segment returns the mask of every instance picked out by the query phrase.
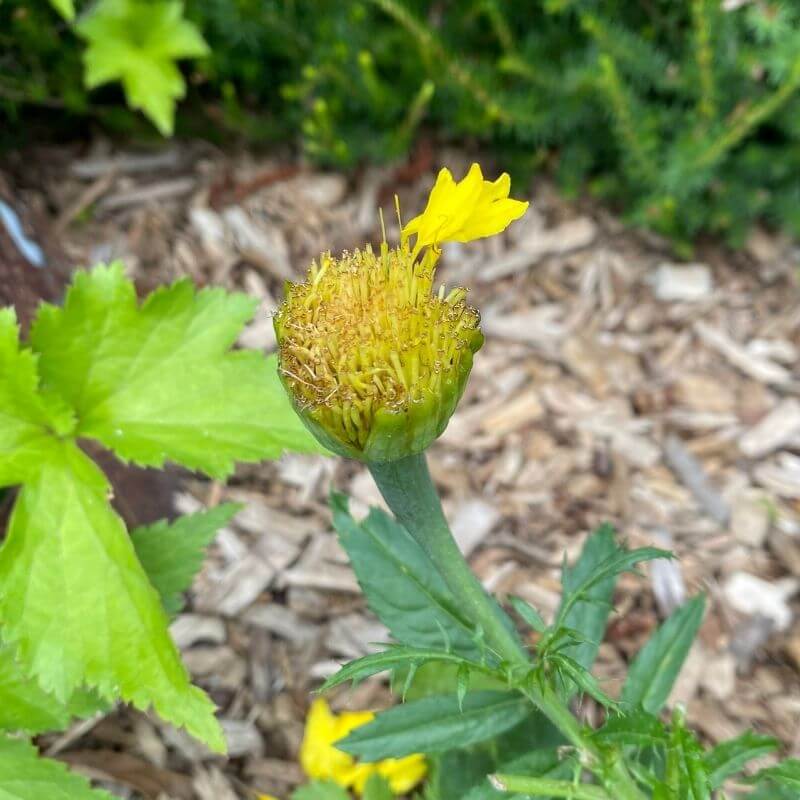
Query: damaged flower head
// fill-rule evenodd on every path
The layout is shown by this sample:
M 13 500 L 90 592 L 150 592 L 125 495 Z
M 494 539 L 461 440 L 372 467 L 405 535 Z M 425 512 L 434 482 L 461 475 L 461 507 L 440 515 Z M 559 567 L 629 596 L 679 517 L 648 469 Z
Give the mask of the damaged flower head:
M 275 319 L 281 377 L 301 418 L 322 443 L 335 453 L 373 463 L 391 461 L 423 451 L 442 433 L 463 392 L 474 358 L 483 341 L 477 311 L 466 303 L 466 289 L 435 288 L 435 270 L 442 241 L 467 241 L 498 233 L 523 214 L 528 204 L 508 199 L 509 181 L 506 174 L 494 182 L 484 181 L 479 166 L 474 164 L 465 178 L 456 184 L 448 170 L 441 170 L 425 211 L 405 227 L 400 246 L 391 249 L 384 241 L 378 254 L 369 246 L 334 259 L 328 252 L 311 265 L 305 282 L 288 286 L 285 300 Z M 410 237 L 417 237 L 412 249 Z

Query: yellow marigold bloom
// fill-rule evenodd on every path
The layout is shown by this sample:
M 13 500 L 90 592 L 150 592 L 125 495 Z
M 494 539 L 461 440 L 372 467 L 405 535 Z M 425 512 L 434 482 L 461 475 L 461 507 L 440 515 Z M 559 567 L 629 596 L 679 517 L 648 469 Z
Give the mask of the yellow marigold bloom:
M 307 718 L 304 738 L 301 746 L 300 757 L 301 766 L 310 778 L 321 780 L 331 780 L 346 789 L 352 789 L 360 796 L 369 777 L 377 773 L 386 778 L 394 794 L 403 794 L 409 791 L 423 779 L 428 771 L 423 755 L 414 755 L 401 759 L 390 759 L 373 763 L 359 763 L 351 756 L 335 748 L 335 743 L 343 738 L 354 729 L 372 720 L 375 716 L 370 712 L 345 712 L 338 715 L 333 714 L 326 701 L 320 698 L 314 701 Z
M 494 235 L 503 231 L 512 222 L 520 218 L 528 208 L 528 202 L 509 199 L 510 179 L 508 174 L 504 173 L 493 182 L 484 179 L 479 164 L 473 163 L 465 177 L 457 183 L 448 169 L 444 168 L 440 171 L 424 212 L 411 220 L 403 229 L 403 242 L 413 235 L 417 236 L 414 248 L 415 255 L 426 245 L 437 249 L 440 244 L 447 241 L 465 242 Z

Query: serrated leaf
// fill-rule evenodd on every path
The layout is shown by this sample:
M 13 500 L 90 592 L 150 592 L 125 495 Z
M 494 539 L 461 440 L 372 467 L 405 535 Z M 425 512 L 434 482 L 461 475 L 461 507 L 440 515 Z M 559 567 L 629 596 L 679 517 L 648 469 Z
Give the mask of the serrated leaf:
M 403 527 L 382 511 L 371 509 L 367 518 L 359 523 L 349 513 L 347 497 L 334 493 L 331 497 L 334 527 L 347 553 L 369 606 L 387 627 L 398 641 L 409 646 L 431 649 L 443 649 L 446 638 L 453 652 L 472 660 L 480 659 L 480 652 L 476 644 L 476 633 L 470 621 L 463 615 L 440 574 L 423 550 Z
M 16 318 L 13 309 L 0 309 L 0 487 L 21 483 L 37 473 L 39 464 L 46 456 L 46 452 L 52 445 L 52 432 L 64 433 L 74 425 L 70 412 L 63 409 L 54 414 L 52 406 L 47 404 L 39 392 L 36 358 L 33 353 L 20 347 Z
M 385 650 L 359 658 L 346 664 L 336 673 L 327 679 L 319 691 L 325 692 L 343 683 L 352 682 L 356 684 L 373 675 L 386 671 L 392 672 L 413 666 L 417 667 L 430 662 L 437 662 L 437 665 L 446 664 L 456 664 L 459 675 L 462 668 L 490 672 L 479 664 L 468 661 L 456 654 L 437 650 L 409 647 L 402 645 L 387 645 Z
M 800 791 L 800 759 L 791 758 L 793 759 L 787 759 L 774 766 L 761 770 L 748 781 L 754 783 L 769 782 L 783 788 Z
M 384 777 L 374 772 L 367 780 L 363 792 L 363 800 L 394 800 L 394 795 L 388 782 Z
M 666 744 L 668 740 L 667 731 L 659 718 L 644 711 L 640 710 L 629 714 L 618 714 L 609 717 L 601 728 L 594 732 L 593 738 L 602 743 L 641 747 L 653 747 Z
M 39 353 L 42 384 L 59 392 L 75 409 L 79 418 L 78 435 L 97 439 L 124 459 L 144 466 L 161 467 L 167 459 L 220 479 L 231 473 L 235 462 L 277 458 L 285 451 L 322 452 L 294 411 L 279 380 L 274 356 L 267 358 L 255 351 L 230 350 L 245 323 L 252 317 L 257 301 L 243 294 L 230 294 L 220 289 L 195 290 L 190 281 L 183 280 L 150 294 L 139 307 L 133 283 L 124 276 L 121 263 L 76 273 L 62 308 L 43 305 L 31 330 L 31 344 Z
M 564 569 L 562 601 L 554 627 L 568 626 L 584 634 L 592 643 L 579 644 L 570 655 L 588 669 L 593 662 L 606 625 L 615 578 L 621 573 L 631 570 L 635 565 L 648 560 L 673 557 L 670 552 L 651 547 L 630 550 L 616 546 L 613 537 L 613 529 L 604 525 L 588 541 L 577 563 L 572 569 Z M 589 612 L 586 603 L 596 606 L 594 612 Z M 600 637 L 594 638 L 591 634 L 600 629 Z M 591 656 L 590 664 L 582 661 Z M 609 543 L 614 547 L 609 553 Z
M 237 503 L 224 503 L 212 509 L 181 517 L 170 523 L 164 520 L 133 530 L 131 537 L 137 556 L 151 583 L 159 593 L 166 612 L 170 615 L 176 614 L 183 606 L 182 594 L 188 590 L 194 577 L 201 567 L 206 548 L 218 531 L 230 521 L 242 507 Z
M 75 17 L 75 9 L 73 0 L 49 0 L 51 7 L 55 9 L 62 17 L 64 19 L 69 22 L 73 21 Z
M 102 0 L 75 28 L 88 43 L 84 55 L 84 81 L 89 90 L 111 81 L 120 81 L 124 88 L 128 104 L 148 116 L 164 136 L 172 135 L 175 102 L 185 95 L 185 82 L 175 63 L 178 59 L 201 57 L 210 51 L 197 28 L 183 17 L 183 4 L 172 0 Z
M 544 620 L 535 608 L 520 598 L 513 596 L 509 598 L 512 606 L 526 623 L 534 630 L 540 633 L 544 633 L 547 628 L 547 626 Z
M 0 616 L 4 621 L 0 634 L 17 648 L 18 658 L 28 672 L 36 676 L 42 688 L 64 703 L 82 684 L 97 689 L 102 698 L 120 697 L 142 710 L 152 706 L 161 717 L 186 729 L 216 750 L 224 750 L 224 739 L 209 698 L 192 684 L 167 630 L 168 620 L 158 596 L 141 567 L 123 523 L 107 501 L 108 488 L 100 471 L 72 442 L 63 442 L 40 467 L 38 476 L 22 488 L 13 509 L 7 538 L 0 550 Z
M 49 731 L 58 731 L 66 729 L 74 718 L 86 717 L 107 709 L 109 704 L 102 701 L 93 693 L 79 689 L 66 703 L 62 703 L 42 689 L 36 681 L 25 673 L 17 660 L 11 647 L 0 645 L 0 731 L 21 731 L 32 735 Z
M 587 638 L 587 642 L 571 646 L 567 652 L 571 657 L 585 668 L 590 669 L 595 661 L 599 645 L 603 638 L 610 612 L 615 582 L 613 575 L 595 584 L 590 590 L 585 592 L 584 598 L 575 602 L 566 614 L 560 614 L 557 618 L 562 619 L 563 625 L 578 631 Z M 562 609 L 567 601 L 592 574 L 597 567 L 618 550 L 615 540 L 614 529 L 610 526 L 604 525 L 587 538 L 577 562 L 572 566 L 565 566 L 562 572 Z
M 748 731 L 733 739 L 718 744 L 704 756 L 705 765 L 710 777 L 711 785 L 713 789 L 720 787 L 727 778 L 739 772 L 750 761 L 763 756 L 780 748 L 780 743 L 776 738 L 759 734 L 753 731 Z
M 451 695 L 429 697 L 392 708 L 377 715 L 373 721 L 358 728 L 336 744 L 337 748 L 368 761 L 375 761 L 387 758 L 398 758 L 416 753 L 439 753 L 456 748 L 463 748 L 494 737 L 516 725 L 533 712 L 527 700 L 517 693 L 499 692 L 477 692 L 466 696 L 463 705 L 463 711 L 459 709 L 458 699 Z
M 710 776 L 704 760 L 704 753 L 702 747 L 692 732 L 685 727 L 682 712 L 677 711 L 673 716 L 673 724 L 668 754 L 668 763 L 667 770 L 668 784 L 675 786 L 674 778 L 678 776 L 680 785 L 679 796 L 688 800 L 710 800 L 711 796 Z
M 107 792 L 91 788 L 89 782 L 81 776 L 70 772 L 64 763 L 40 757 L 35 748 L 25 741 L 0 735 L 0 796 L 5 800 L 115 800 Z
M 342 788 L 337 784 L 332 781 L 314 781 L 306 785 L 300 787 L 292 793 L 291 800 L 351 800 L 350 795 Z
M 559 653 L 550 657 L 550 661 L 561 671 L 562 675 L 572 681 L 580 691 L 590 696 L 602 705 L 608 708 L 616 708 L 618 704 L 602 690 L 597 679 L 577 662 L 569 657 Z
M 699 595 L 682 604 L 655 632 L 637 655 L 632 663 L 621 694 L 621 702 L 631 707 L 640 706 L 652 714 L 657 714 L 663 707 L 687 656 L 702 621 L 705 607 L 705 596 Z

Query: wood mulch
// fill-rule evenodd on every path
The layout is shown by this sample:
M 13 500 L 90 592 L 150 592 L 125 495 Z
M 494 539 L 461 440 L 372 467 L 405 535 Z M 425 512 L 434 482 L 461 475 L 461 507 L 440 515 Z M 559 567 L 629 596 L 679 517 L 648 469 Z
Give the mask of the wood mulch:
M 625 575 L 619 582 L 614 615 L 595 670 L 611 693 L 620 686 L 627 664 L 662 618 L 691 593 L 707 592 L 709 612 L 671 700 L 686 705 L 691 723 L 712 742 L 752 727 L 781 737 L 789 754 L 800 756 L 800 249 L 786 238 L 757 228 L 741 253 L 703 242 L 693 264 L 678 264 L 663 241 L 631 230 L 592 202 L 566 202 L 546 181 L 530 186 L 531 211 L 503 237 L 446 248 L 439 277 L 469 287 L 487 337 L 463 402 L 429 459 L 457 537 L 485 584 L 501 596 L 514 592 L 550 616 L 556 608 L 562 552 L 575 556 L 590 529 L 608 519 L 632 545 L 654 544 L 675 550 L 679 561 L 652 563 L 643 577 Z M 156 719 L 124 710 L 41 740 L 45 751 L 65 759 L 124 797 L 226 799 L 268 793 L 284 799 L 304 778 L 295 761 L 311 690 L 341 662 L 365 653 L 387 634 L 367 610 L 332 528 L 326 500 L 331 484 L 350 493 L 358 515 L 381 500 L 363 467 L 339 460 L 288 456 L 278 462 L 241 468 L 226 487 L 174 472 L 166 479 L 121 473 L 114 479 L 129 522 L 147 521 L 169 510 L 185 512 L 232 498 L 247 507 L 218 537 L 173 632 L 194 677 L 217 701 L 230 744 L 230 760 L 220 760 Z M 203 144 L 176 144 L 158 152 L 128 153 L 99 141 L 86 151 L 68 147 L 18 154 L 7 161 L 0 198 L 18 211 L 32 239 L 41 241 L 52 265 L 37 270 L 25 264 L 0 226 L 0 297 L 6 302 L 54 292 L 47 270 L 122 258 L 143 290 L 179 276 L 247 291 L 262 299 L 257 318 L 240 339 L 244 346 L 275 349 L 271 320 L 285 280 L 300 277 L 313 256 L 379 239 L 377 206 L 383 204 L 391 238 L 398 234 L 390 197 L 397 191 L 406 216 L 416 214 L 433 179 L 432 164 L 372 169 L 355 176 L 315 172 L 287 158 L 223 154 Z M 334 699 L 339 707 L 377 708 L 389 701 L 386 686 L 378 678 Z M 435 160 L 461 173 L 469 163 L 462 152 L 439 152 Z

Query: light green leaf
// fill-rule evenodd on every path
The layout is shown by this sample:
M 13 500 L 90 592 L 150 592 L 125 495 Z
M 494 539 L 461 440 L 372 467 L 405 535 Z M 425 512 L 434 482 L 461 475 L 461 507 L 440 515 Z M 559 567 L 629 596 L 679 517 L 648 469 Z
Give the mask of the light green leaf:
M 351 800 L 350 796 L 346 791 L 333 781 L 314 781 L 306 785 L 300 787 L 292 793 L 291 800 Z
M 700 595 L 686 602 L 667 619 L 651 637 L 633 661 L 621 694 L 621 702 L 631 707 L 640 706 L 652 714 L 657 714 L 663 707 L 687 656 L 702 621 L 705 607 L 705 597 Z
M 533 777 L 547 777 L 552 779 L 565 776 L 565 770 L 569 769 L 570 763 L 569 759 L 561 760 L 559 748 L 542 749 L 534 745 L 535 749 L 525 755 L 503 762 L 496 766 L 496 771 L 500 773 Z M 488 779 L 484 778 L 479 785 L 475 787 L 464 796 L 462 800 L 511 800 L 515 798 L 523 800 L 524 795 L 511 795 L 501 792 L 492 786 Z
M 278 377 L 275 359 L 254 351 L 230 350 L 245 323 L 252 317 L 257 301 L 243 294 L 229 294 L 219 288 L 196 291 L 187 279 L 153 292 L 139 307 L 132 282 L 125 278 L 121 263 L 76 273 L 63 308 L 43 305 L 31 331 L 32 347 L 40 353 L 40 374 L 44 387 L 56 389 L 75 409 L 79 418 L 79 435 L 98 439 L 122 458 L 146 466 L 161 467 L 167 459 L 222 479 L 233 470 L 235 460 L 250 461 L 279 457 L 284 451 L 318 452 L 322 450 L 294 412 Z
M 342 545 L 347 552 L 368 604 L 397 640 L 409 646 L 430 649 L 449 649 L 464 657 L 479 660 L 480 652 L 476 644 L 476 632 L 468 619 L 462 614 L 439 572 L 422 549 L 404 528 L 382 511 L 371 509 L 367 518 L 359 523 L 350 515 L 346 496 L 334 493 L 331 498 L 334 525 Z
M 182 594 L 189 588 L 194 577 L 202 565 L 206 548 L 215 536 L 218 530 L 228 523 L 242 507 L 238 504 L 226 503 L 209 510 L 182 517 L 171 523 L 163 520 L 151 525 L 135 529 L 130 535 L 138 558 L 151 583 L 160 594 L 165 609 L 170 616 L 178 613 L 183 605 Z
M 520 598 L 516 597 L 510 597 L 511 604 L 523 620 L 534 630 L 539 633 L 545 633 L 547 626 L 544 620 L 535 608 Z
M 51 5 L 66 21 L 70 22 L 74 20 L 75 16 L 75 9 L 73 0 L 49 0 Z
M 368 761 L 402 757 L 416 753 L 439 753 L 456 748 L 463 748 L 492 738 L 516 725 L 532 713 L 530 703 L 518 693 L 498 692 L 476 692 L 465 697 L 461 711 L 457 697 L 450 695 L 429 697 L 392 708 L 377 715 L 373 721 L 356 729 L 344 739 L 336 743 L 337 748 Z
M 185 82 L 175 63 L 177 59 L 200 57 L 210 52 L 196 26 L 183 18 L 183 4 L 172 0 L 101 0 L 92 12 L 77 25 L 77 31 L 88 43 L 84 56 L 85 84 L 90 90 L 110 81 L 122 81 L 128 104 L 146 114 L 164 136 L 172 134 L 175 102 L 185 95 Z
M 88 781 L 81 776 L 70 772 L 65 765 L 57 761 L 41 758 L 35 748 L 26 741 L 0 736 L 0 797 L 4 800 L 114 800 L 111 795 L 104 791 L 91 789 Z
M 363 792 L 363 800 L 394 800 L 394 795 L 388 782 L 384 777 L 374 772 L 367 780 Z
M 12 646 L 0 646 L 0 731 L 21 731 L 32 735 L 49 731 L 65 730 L 74 718 L 86 717 L 107 709 L 109 705 L 90 692 L 79 689 L 66 703 L 62 703 L 42 689 L 37 681 L 27 675 L 15 657 Z
M 39 464 L 52 444 L 52 432 L 67 433 L 74 424 L 71 413 L 63 408 L 54 413 L 52 405 L 48 405 L 39 393 L 36 356 L 28 350 L 20 348 L 16 318 L 13 309 L 0 309 L 0 486 L 8 486 L 23 482 L 37 473 Z
M 214 705 L 198 687 L 193 687 L 167 630 L 168 619 L 135 554 L 123 523 L 108 503 L 106 481 L 91 461 L 72 442 L 63 442 L 41 466 L 37 477 L 22 488 L 13 510 L 7 539 L 0 550 L 0 616 L 5 621 L 0 631 L 5 640 L 17 646 L 19 660 L 45 690 L 64 703 L 82 684 L 96 689 L 104 699 L 119 696 L 142 710 L 152 706 L 162 718 L 181 726 L 216 750 L 224 750 L 224 736 L 214 716 Z
M 706 768 L 710 775 L 711 786 L 715 789 L 721 786 L 727 778 L 739 772 L 750 761 L 780 749 L 780 742 L 774 737 L 762 735 L 752 731 L 748 731 L 733 739 L 720 743 L 704 756 Z

